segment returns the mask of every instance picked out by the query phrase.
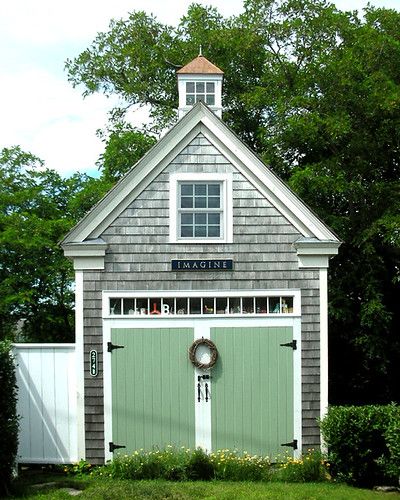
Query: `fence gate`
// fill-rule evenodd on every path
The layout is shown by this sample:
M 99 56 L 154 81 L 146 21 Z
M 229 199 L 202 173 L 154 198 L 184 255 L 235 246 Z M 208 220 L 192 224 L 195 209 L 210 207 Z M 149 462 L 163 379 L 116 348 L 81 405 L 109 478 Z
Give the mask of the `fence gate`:
M 18 390 L 17 412 L 20 416 L 20 422 L 18 457 L 18 463 L 70 463 L 78 460 L 77 445 L 77 430 L 76 411 L 77 403 L 75 357 L 75 344 L 14 344 L 14 350 L 16 361 L 16 374 Z

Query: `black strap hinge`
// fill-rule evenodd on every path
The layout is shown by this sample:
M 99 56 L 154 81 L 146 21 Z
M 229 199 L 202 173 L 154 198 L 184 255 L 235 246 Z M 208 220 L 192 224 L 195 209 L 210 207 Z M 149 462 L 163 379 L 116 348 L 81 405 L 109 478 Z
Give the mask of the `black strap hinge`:
M 292 342 L 280 344 L 280 346 L 286 347 L 290 347 L 294 350 L 298 349 L 297 348 L 297 340 L 293 340 Z
M 109 452 L 112 453 L 117 449 L 126 448 L 126 446 L 114 444 L 113 442 L 109 442 Z
M 294 439 L 292 442 L 286 443 L 281 444 L 281 446 L 291 447 L 295 450 L 299 449 L 298 448 L 298 443 L 297 439 Z
M 116 345 L 111 343 L 113 342 L 107 342 L 107 350 L 108 352 L 112 352 L 115 349 L 121 349 L 125 347 L 126 346 Z

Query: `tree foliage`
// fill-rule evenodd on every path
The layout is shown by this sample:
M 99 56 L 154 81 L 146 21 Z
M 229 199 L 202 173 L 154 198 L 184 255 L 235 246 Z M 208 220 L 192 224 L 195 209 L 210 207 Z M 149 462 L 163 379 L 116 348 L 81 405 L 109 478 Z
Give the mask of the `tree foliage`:
M 126 20 L 112 21 L 109 32 L 99 34 L 90 47 L 75 59 L 67 61 L 68 77 L 74 85 L 84 85 L 84 93 L 102 92 L 119 95 L 128 104 L 149 104 L 156 132 L 176 120 L 177 93 L 175 70 L 195 57 L 200 43 L 207 58 L 224 70 L 224 120 L 333 228 L 344 242 L 339 256 L 331 262 L 330 296 L 332 400 L 338 402 L 363 402 L 399 399 L 400 324 L 399 307 L 400 201 L 399 176 L 400 122 L 400 13 L 393 10 L 368 7 L 361 18 L 356 12 L 345 14 L 323 0 L 245 0 L 243 14 L 229 18 L 222 17 L 216 9 L 192 4 L 177 27 L 166 26 L 142 12 L 134 12 Z
M 1 498 L 5 498 L 9 493 L 9 486 L 10 486 L 16 461 L 18 446 L 18 432 L 19 426 L 18 422 L 19 418 L 17 414 L 17 390 L 15 368 L 15 362 L 10 344 L 0 340 L 0 382 L 1 386 L 0 399 L 0 492 Z
M 9 338 L 13 340 L 47 341 L 74 341 L 73 294 L 72 283 L 73 277 L 72 266 L 63 255 L 58 243 L 71 227 L 98 198 L 98 193 L 88 195 L 88 185 L 93 185 L 94 181 L 86 176 L 77 174 L 68 179 L 64 179 L 54 171 L 44 168 L 42 161 L 34 155 L 22 151 L 19 146 L 0 150 L 0 338 Z
M 102 173 L 102 180 L 110 187 L 133 167 L 156 142 L 156 138 L 152 135 L 134 128 L 129 123 L 117 122 L 106 131 L 99 131 L 98 134 L 102 139 L 105 144 L 105 148 L 97 163 Z

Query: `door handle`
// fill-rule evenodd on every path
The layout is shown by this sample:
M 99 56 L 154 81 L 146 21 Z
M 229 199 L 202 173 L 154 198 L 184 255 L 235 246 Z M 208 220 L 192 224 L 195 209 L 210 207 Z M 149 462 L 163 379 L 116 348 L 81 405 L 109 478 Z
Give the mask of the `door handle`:
M 200 375 L 196 378 L 198 379 L 197 390 L 197 400 L 200 404 L 201 400 L 201 381 L 204 380 L 208 380 L 211 378 L 210 375 Z M 210 398 L 209 387 L 208 383 L 206 381 L 205 386 L 205 401 L 208 402 Z

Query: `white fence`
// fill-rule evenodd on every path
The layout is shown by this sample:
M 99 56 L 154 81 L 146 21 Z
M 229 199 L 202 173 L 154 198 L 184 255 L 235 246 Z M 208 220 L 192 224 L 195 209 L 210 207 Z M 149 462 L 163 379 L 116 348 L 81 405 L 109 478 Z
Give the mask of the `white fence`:
M 18 455 L 18 463 L 69 463 L 77 461 L 77 411 L 76 368 L 75 344 L 14 344 L 14 351 L 17 365 L 16 371 L 18 390 L 18 398 L 17 411 L 20 417 L 20 425 Z

